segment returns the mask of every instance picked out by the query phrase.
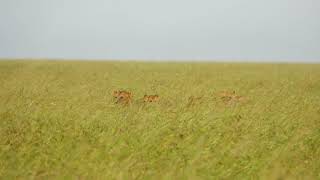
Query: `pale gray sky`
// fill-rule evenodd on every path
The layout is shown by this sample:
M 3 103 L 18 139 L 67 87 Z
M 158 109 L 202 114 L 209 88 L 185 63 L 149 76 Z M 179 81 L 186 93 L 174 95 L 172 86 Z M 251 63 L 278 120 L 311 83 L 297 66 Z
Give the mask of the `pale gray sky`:
M 0 0 L 0 58 L 29 58 L 100 59 L 147 59 L 204 60 L 234 60 L 307 61 L 320 62 L 320 0 Z

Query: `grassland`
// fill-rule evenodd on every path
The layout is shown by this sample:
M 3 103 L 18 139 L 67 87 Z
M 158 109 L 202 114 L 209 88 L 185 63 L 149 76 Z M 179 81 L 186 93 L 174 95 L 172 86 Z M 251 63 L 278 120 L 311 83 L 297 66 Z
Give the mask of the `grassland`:
M 276 64 L 245 64 L 169 63 L 107 62 L 17 61 L 0 61 L 0 179 L 159 179 L 320 179 L 320 65 Z M 237 94 L 246 97 L 247 101 L 226 105 L 214 94 L 224 90 L 235 90 Z M 128 106 L 114 103 L 111 91 L 120 89 L 133 92 L 134 101 Z M 141 99 L 144 94 L 158 94 L 161 99 L 156 103 L 143 103 Z M 188 106 L 190 96 L 203 98 Z

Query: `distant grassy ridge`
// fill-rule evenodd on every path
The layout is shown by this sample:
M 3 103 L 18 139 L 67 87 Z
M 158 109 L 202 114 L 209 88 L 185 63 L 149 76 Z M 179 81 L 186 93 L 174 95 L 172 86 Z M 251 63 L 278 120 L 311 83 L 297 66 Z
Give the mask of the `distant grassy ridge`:
M 53 179 L 212 179 L 320 179 L 320 65 L 314 64 L 188 63 L 169 62 L 157 63 L 138 62 L 67 61 L 0 61 L 0 179 L 24 179 L 28 178 Z M 215 94 L 225 90 L 234 91 L 239 95 L 246 97 L 247 101 L 227 105 Z M 122 89 L 133 93 L 133 103 L 128 106 L 115 103 L 112 91 Z M 142 97 L 146 94 L 156 94 L 160 96 L 160 101 L 155 103 L 143 103 Z M 198 101 L 188 106 L 191 97 L 203 97 Z

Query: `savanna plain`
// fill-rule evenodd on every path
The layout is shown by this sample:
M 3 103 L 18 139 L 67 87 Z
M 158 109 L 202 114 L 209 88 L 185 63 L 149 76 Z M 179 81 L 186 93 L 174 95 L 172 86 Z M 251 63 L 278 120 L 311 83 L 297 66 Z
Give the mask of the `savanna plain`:
M 210 63 L 172 63 L 68 61 L 52 61 L 2 60 L 0 64 L 0 179 L 320 179 L 320 64 L 262 64 Z M 113 92 L 118 90 L 133 93 L 129 103 L 125 103 L 113 96 Z M 155 95 L 160 98 L 154 102 L 144 102 L 144 95 Z

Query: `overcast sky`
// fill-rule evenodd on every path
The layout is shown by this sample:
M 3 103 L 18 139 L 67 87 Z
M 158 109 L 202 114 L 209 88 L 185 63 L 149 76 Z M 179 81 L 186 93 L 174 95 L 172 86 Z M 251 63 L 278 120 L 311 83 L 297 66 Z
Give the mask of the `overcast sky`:
M 211 60 L 302 61 L 320 62 L 320 0 L 0 0 L 0 58 L 53 58 L 76 59 L 118 59 L 171 60 Z

